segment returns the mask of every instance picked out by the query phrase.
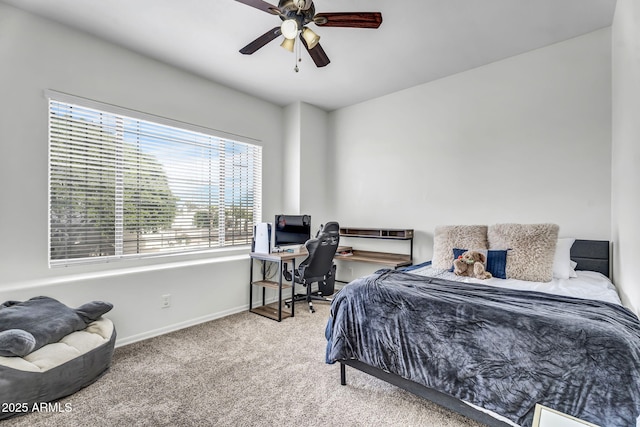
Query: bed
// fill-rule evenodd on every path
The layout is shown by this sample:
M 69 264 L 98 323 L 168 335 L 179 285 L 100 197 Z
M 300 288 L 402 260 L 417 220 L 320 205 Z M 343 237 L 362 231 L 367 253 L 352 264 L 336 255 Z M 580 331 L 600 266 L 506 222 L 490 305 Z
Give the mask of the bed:
M 518 281 L 507 285 L 495 277 L 486 281 L 455 277 L 451 272 L 433 268 L 429 262 L 405 271 L 385 270 L 357 279 L 344 287 L 334 298 L 326 331 L 327 342 L 326 363 L 340 363 L 341 384 L 346 385 L 346 365 L 365 372 L 489 426 L 531 426 L 536 402 L 600 426 L 640 426 L 640 323 L 635 315 L 621 305 L 614 286 L 609 280 L 609 241 L 575 240 L 569 250 L 573 273 L 571 277 L 545 282 L 525 281 L 525 288 L 518 288 Z M 577 297 L 570 288 L 575 284 L 585 287 Z

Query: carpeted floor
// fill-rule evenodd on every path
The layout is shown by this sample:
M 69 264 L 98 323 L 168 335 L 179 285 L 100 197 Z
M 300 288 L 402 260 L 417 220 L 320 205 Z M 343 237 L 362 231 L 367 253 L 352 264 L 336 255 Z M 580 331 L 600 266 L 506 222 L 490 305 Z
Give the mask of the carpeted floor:
M 347 368 L 348 386 L 341 386 L 339 380 L 339 366 L 324 364 L 325 339 L 324 330 L 329 311 L 328 305 L 318 303 L 314 314 L 309 313 L 304 304 L 298 304 L 295 318 L 286 319 L 279 323 L 251 313 L 245 312 L 116 349 L 111 369 L 94 384 L 60 401 L 57 410 L 20 416 L 0 422 L 1 427 L 22 426 L 265 426 L 432 426 L 438 427 L 481 426 L 479 424 L 360 372 Z

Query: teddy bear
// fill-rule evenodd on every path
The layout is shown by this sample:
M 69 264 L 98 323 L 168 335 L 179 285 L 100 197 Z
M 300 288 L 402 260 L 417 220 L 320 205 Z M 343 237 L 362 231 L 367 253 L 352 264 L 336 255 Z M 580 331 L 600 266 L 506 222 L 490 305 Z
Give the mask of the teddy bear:
M 474 277 L 478 279 L 488 279 L 492 277 L 491 273 L 485 270 L 484 264 L 486 261 L 486 257 L 483 253 L 476 251 L 466 251 L 459 256 L 453 263 L 454 267 L 454 273 L 459 276 L 465 276 Z

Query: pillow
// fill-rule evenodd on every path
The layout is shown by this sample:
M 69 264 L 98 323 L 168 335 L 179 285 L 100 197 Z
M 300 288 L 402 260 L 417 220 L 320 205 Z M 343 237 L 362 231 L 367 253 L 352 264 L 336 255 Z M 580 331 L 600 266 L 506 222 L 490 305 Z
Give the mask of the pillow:
M 562 238 L 557 240 L 553 264 L 553 277 L 560 279 L 568 279 L 574 272 L 571 266 L 570 253 L 571 248 L 576 238 Z
M 506 274 L 507 250 L 476 250 L 486 255 L 486 260 L 485 270 L 491 273 L 494 278 L 505 279 L 507 278 Z M 453 252 L 454 260 L 458 258 L 463 253 L 467 251 L 466 249 L 453 248 Z M 453 267 L 449 270 L 453 272 Z
M 21 329 L 10 329 L 0 332 L 0 356 L 10 357 L 15 356 L 24 356 L 32 352 L 36 345 L 36 341 L 33 335 L 30 333 Z
M 488 227 L 488 237 L 489 249 L 501 249 L 508 248 L 506 271 L 507 277 L 526 281 L 547 282 L 551 281 L 553 277 L 553 264 L 559 226 L 555 224 L 496 224 Z
M 453 248 L 463 248 L 488 249 L 487 238 L 487 226 L 483 225 L 450 225 L 448 226 L 436 226 L 434 233 L 434 243 L 432 265 L 433 269 L 448 270 L 451 266 L 453 262 Z
M 576 273 L 575 269 L 577 265 L 577 262 L 570 260 L 570 277 L 574 277 L 572 278 L 578 277 L 577 273 Z
M 29 338 L 26 332 L 34 338 L 35 343 L 29 352 L 37 350 L 45 345 L 58 341 L 65 336 L 73 332 L 85 329 L 88 323 L 113 308 L 110 303 L 96 301 L 82 306 L 77 310 L 72 309 L 52 298 L 41 296 L 23 302 L 13 301 L 8 301 L 0 305 L 0 331 L 4 331 L 3 338 L 0 342 L 6 346 L 0 346 L 0 353 L 5 354 L 23 355 L 24 349 L 32 347 L 28 344 Z M 14 330 L 24 331 L 19 334 Z M 6 333 L 12 329 L 14 332 Z

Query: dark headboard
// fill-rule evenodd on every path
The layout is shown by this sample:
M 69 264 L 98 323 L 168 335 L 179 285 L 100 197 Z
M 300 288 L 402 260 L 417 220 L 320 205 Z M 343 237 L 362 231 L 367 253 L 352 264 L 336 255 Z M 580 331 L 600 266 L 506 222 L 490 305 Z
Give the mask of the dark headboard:
M 575 240 L 575 241 L 571 248 L 571 259 L 577 263 L 576 270 L 582 270 L 595 271 L 609 277 L 610 267 L 610 241 L 590 240 Z

